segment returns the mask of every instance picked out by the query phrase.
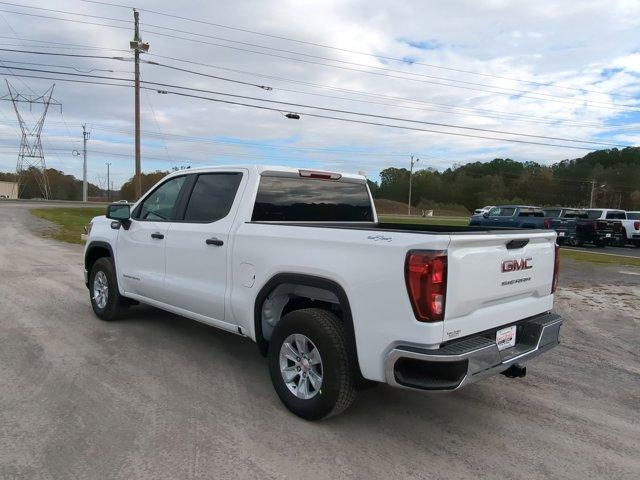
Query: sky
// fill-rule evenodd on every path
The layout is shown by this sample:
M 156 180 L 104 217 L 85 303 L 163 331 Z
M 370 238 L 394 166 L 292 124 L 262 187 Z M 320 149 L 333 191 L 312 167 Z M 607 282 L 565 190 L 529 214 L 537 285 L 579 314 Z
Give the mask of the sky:
M 82 156 L 82 124 L 88 125 L 88 181 L 105 187 L 108 161 L 115 189 L 132 176 L 134 167 L 134 92 L 131 87 L 74 83 L 61 78 L 128 85 L 134 71 L 128 44 L 133 36 L 132 6 L 139 8 L 142 40 L 150 44 L 149 54 L 142 54 L 141 75 L 147 89 L 141 91 L 142 171 L 211 165 L 261 163 L 360 173 L 376 180 L 381 170 L 391 166 L 408 168 L 411 154 L 420 159 L 416 167 L 443 169 L 470 162 L 504 158 L 548 164 L 582 156 L 590 150 L 640 144 L 640 1 L 544 1 L 470 0 L 389 2 L 380 0 L 300 1 L 134 1 L 123 7 L 72 0 L 43 2 L 17 1 L 0 3 L 0 96 L 7 94 L 6 78 L 17 93 L 40 94 L 55 82 L 54 97 L 63 107 L 50 106 L 42 136 L 47 166 L 82 177 Z M 15 171 L 21 135 L 12 103 L 4 100 L 0 104 L 0 171 Z M 27 126 L 35 125 L 42 105 L 18 106 Z M 126 79 L 113 80 L 20 70 L 25 68 Z M 178 95 L 172 92 L 267 107 L 267 110 Z M 6 50 L 24 50 L 65 55 L 29 54 Z M 17 75 L 48 76 L 58 80 L 26 78 Z M 300 120 L 286 118 L 288 112 L 300 113 Z

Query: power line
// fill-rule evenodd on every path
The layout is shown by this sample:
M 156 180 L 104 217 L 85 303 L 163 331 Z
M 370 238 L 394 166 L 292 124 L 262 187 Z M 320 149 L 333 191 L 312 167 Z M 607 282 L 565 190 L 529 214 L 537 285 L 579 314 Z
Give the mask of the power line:
M 475 127 L 470 127 L 444 123 L 408 119 L 339 109 L 335 109 L 317 106 L 273 100 L 269 100 L 260 98 L 196 88 L 186 87 L 178 85 L 146 81 L 141 83 L 163 87 L 174 88 L 185 90 L 256 101 L 285 105 L 290 107 L 309 108 L 328 112 L 369 117 L 378 119 L 407 122 L 427 125 L 467 130 L 527 137 L 586 144 L 621 147 L 627 146 L 605 142 L 598 142 L 586 140 L 547 136 L 505 131 Z M 130 79 L 97 75 L 80 74 L 19 67 L 15 67 L 16 70 L 31 71 L 50 74 L 58 74 L 83 77 L 121 81 L 131 81 Z M 282 109 L 274 109 L 278 112 Z
M 300 112 L 300 114 L 311 117 L 328 119 L 347 122 L 401 129 L 405 130 L 418 131 L 464 137 L 493 140 L 545 146 L 575 149 L 591 151 L 592 149 L 584 147 L 554 144 L 513 139 L 509 139 L 493 137 L 486 137 L 478 135 L 458 133 L 459 132 L 446 132 L 421 128 L 375 122 L 337 117 L 318 114 Z M 281 109 L 225 100 L 205 97 L 181 92 L 165 91 L 162 93 L 172 94 L 186 97 L 195 98 L 216 102 L 253 108 L 269 111 L 281 112 Z
M 406 63 L 405 59 L 349 49 L 278 35 L 270 34 L 253 30 L 226 25 L 182 16 L 154 10 L 138 8 L 138 10 L 153 14 L 221 28 L 276 39 L 307 45 L 375 58 L 400 62 L 404 64 Z M 530 84 L 545 87 L 550 87 L 583 92 L 623 97 L 635 99 L 635 96 L 618 93 L 611 93 L 595 90 L 559 85 L 547 82 L 542 82 L 479 72 L 416 61 L 411 64 L 461 73 Z M 86 3 L 90 3 L 123 8 L 135 8 L 119 4 L 90 0 L 79 0 Z
M 16 53 L 23 53 L 36 55 L 55 56 L 59 56 L 81 58 L 104 59 L 117 60 L 124 61 L 128 61 L 132 59 L 131 57 L 115 56 L 94 55 L 76 54 L 67 53 L 45 52 L 30 50 L 0 48 L 0 52 L 1 51 Z
M 304 63 L 352 71 L 402 80 L 456 88 L 500 95 L 513 96 L 513 92 L 490 90 L 472 87 L 439 82 L 417 78 L 411 78 L 394 75 L 381 71 L 371 71 L 353 68 L 340 65 L 334 65 L 306 59 L 292 57 L 234 46 L 210 42 L 148 30 L 142 30 L 142 32 L 153 35 L 176 39 L 240 51 L 261 55 L 291 60 Z M 518 93 L 519 97 L 542 101 L 546 101 L 572 105 L 576 106 L 581 105 L 611 110 L 619 110 L 636 109 L 637 107 L 633 105 L 621 105 L 608 102 L 591 101 L 578 99 L 542 98 L 529 95 L 522 93 Z M 385 70 L 378 67 L 365 66 L 372 69 Z M 534 92 L 534 95 L 547 95 Z M 332 60 L 337 62 L 348 63 L 337 60 Z M 493 88 L 504 88 L 502 87 L 490 87 Z M 407 72 L 401 72 L 405 74 L 410 74 Z
M 295 84 L 310 86 L 316 88 L 347 93 L 362 96 L 380 98 L 425 105 L 430 105 L 445 108 L 461 110 L 466 113 L 448 111 L 444 113 L 452 113 L 460 115 L 467 115 L 488 118 L 503 118 L 506 116 L 513 120 L 513 117 L 522 118 L 521 122 L 530 119 L 541 120 L 541 122 L 532 122 L 535 123 L 569 123 L 574 126 L 580 126 L 600 128 L 617 127 L 625 127 L 628 125 L 620 124 L 612 124 L 605 126 L 601 124 L 580 122 L 567 119 L 554 118 L 510 112 L 472 107 L 463 107 L 446 104 L 407 98 L 349 89 L 291 79 L 242 70 L 223 67 L 215 65 L 172 57 L 149 53 L 149 55 L 160 58 L 227 71 Z M 465 112 L 486 112 L 495 116 L 478 114 L 472 115 Z M 284 91 L 291 91 L 295 93 L 303 93 L 285 89 L 278 87 L 273 87 L 277 90 Z M 303 94 L 315 95 L 320 95 L 308 92 Z M 366 102 L 362 100 L 353 100 L 355 101 Z
M 489 85 L 416 73 L 378 67 L 308 54 L 269 47 L 218 37 L 175 29 L 168 27 L 149 25 L 150 27 L 174 31 L 205 37 L 218 38 L 224 41 L 238 44 L 249 45 L 268 50 L 285 52 L 308 57 L 324 59 L 335 62 L 360 66 L 378 70 L 377 72 L 324 63 L 244 48 L 220 44 L 153 31 L 140 30 L 144 33 L 172 38 L 251 53 L 285 59 L 317 65 L 398 79 L 495 94 L 513 96 L 515 91 L 520 97 L 543 101 L 549 101 L 566 104 L 592 106 L 598 108 L 619 110 L 624 109 L 636 109 L 634 105 L 621 105 L 608 102 L 574 99 L 543 93 L 517 90 L 504 87 L 496 87 Z M 123 29 L 129 29 L 128 27 L 90 22 L 80 20 L 5 10 L 0 9 L 0 12 L 37 17 L 77 23 Z M 394 71 L 407 75 L 432 78 L 438 78 L 445 81 L 476 85 L 483 85 L 489 88 L 508 90 L 504 91 L 490 90 L 414 78 L 409 78 L 385 73 Z M 71 15 L 90 16 L 88 15 L 63 12 Z M 124 20 L 101 17 L 109 20 L 124 21 Z M 91 18 L 99 17 L 90 15 Z
M 287 82 L 313 86 L 319 88 L 345 92 L 351 94 L 395 100 L 461 110 L 466 113 L 446 112 L 463 115 L 502 119 L 504 117 L 487 115 L 470 114 L 465 111 L 486 112 L 499 115 L 506 115 L 510 118 L 514 117 L 521 118 L 523 122 L 529 119 L 536 119 L 543 120 L 531 123 L 555 124 L 558 122 L 565 123 L 575 126 L 581 126 L 599 128 L 607 128 L 628 127 L 621 124 L 614 124 L 603 126 L 598 124 L 579 122 L 566 119 L 552 119 L 530 115 L 475 108 L 469 108 L 405 98 L 359 91 L 300 81 L 229 68 L 171 57 L 153 55 L 153 56 L 212 68 Z M 128 57 L 118 57 L 42 52 L 30 50 L 0 49 L 2 51 L 43 55 L 49 55 L 88 58 L 98 58 L 129 61 Z M 317 96 L 321 96 L 365 103 L 377 103 L 358 99 L 349 99 L 342 97 L 336 97 L 309 92 L 304 92 L 278 87 L 278 90 Z M 241 83 L 243 81 L 234 80 L 217 76 L 210 77 Z M 185 72 L 207 75 L 200 72 L 184 69 Z M 264 86 L 246 82 L 245 83 L 263 88 Z M 415 107 L 397 106 L 401 108 L 416 109 Z M 150 63 L 161 65 L 158 61 Z M 166 66 L 170 68 L 179 68 Z M 387 104 L 381 105 L 393 106 Z
M 300 113 L 304 115 L 317 118 L 322 118 L 355 123 L 388 127 L 398 129 L 456 136 L 474 138 L 538 145 L 552 147 L 565 148 L 592 151 L 590 148 L 568 145 L 554 144 L 539 142 L 535 142 L 513 139 L 508 139 L 450 132 L 417 128 L 399 125 L 387 124 L 337 117 L 308 113 Z M 216 99 L 178 92 L 166 91 L 162 91 L 164 93 L 207 100 L 216 102 L 253 108 L 281 113 L 280 109 L 229 101 L 220 99 Z M 21 77 L 30 78 L 34 78 L 100 85 L 127 87 L 131 88 L 130 85 L 92 81 L 68 79 L 60 77 L 49 77 L 29 75 L 20 75 Z M 157 88 L 140 87 L 149 90 L 157 91 Z

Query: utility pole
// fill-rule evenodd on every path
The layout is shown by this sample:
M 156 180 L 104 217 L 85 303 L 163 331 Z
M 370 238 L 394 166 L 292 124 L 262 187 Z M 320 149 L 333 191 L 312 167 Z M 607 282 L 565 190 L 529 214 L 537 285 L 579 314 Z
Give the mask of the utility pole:
M 593 208 L 594 200 L 594 196 L 596 185 L 596 181 L 594 178 L 591 183 L 591 188 L 590 203 L 589 207 L 592 208 Z
M 409 158 L 411 158 L 410 163 L 410 171 L 409 188 L 408 209 L 408 215 L 412 214 L 411 213 L 411 208 L 412 186 L 412 176 L 413 168 L 415 163 L 419 162 L 420 161 L 416 157 L 415 161 L 413 155 Z
M 110 180 L 110 167 L 111 163 L 109 162 L 105 162 L 105 163 L 107 167 L 107 199 L 109 203 L 110 201 L 110 185 L 111 187 Z
M 140 141 L 140 53 L 147 53 L 150 45 L 141 41 L 139 30 L 139 12 L 133 8 L 134 20 L 134 39 L 130 43 L 130 47 L 134 52 L 134 80 L 135 102 L 135 175 L 134 182 L 136 199 L 141 197 L 142 192 L 141 177 L 141 160 L 140 156 L 141 152 Z
M 88 200 L 88 193 L 87 170 L 87 142 L 90 136 L 90 132 L 86 130 L 86 125 L 84 124 L 82 125 L 83 131 L 83 192 L 82 201 L 86 203 Z M 75 157 L 80 155 L 77 150 L 73 150 L 72 153 Z
M 88 192 L 87 171 L 87 142 L 89 138 L 90 132 L 86 130 L 86 125 L 84 124 L 82 125 L 83 131 L 83 202 L 88 202 Z

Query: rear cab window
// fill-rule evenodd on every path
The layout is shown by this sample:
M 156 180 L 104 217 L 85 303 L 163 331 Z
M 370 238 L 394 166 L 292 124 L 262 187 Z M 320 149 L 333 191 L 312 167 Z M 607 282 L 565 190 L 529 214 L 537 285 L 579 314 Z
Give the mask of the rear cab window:
M 603 211 L 601 210 L 588 210 L 587 213 L 589 219 L 598 219 L 602 217 Z
M 626 219 L 626 213 L 623 211 L 611 211 L 606 213 L 606 219 L 615 219 L 622 220 Z
M 321 179 L 304 177 L 263 175 L 260 180 L 251 221 L 317 222 L 374 222 L 374 215 L 370 196 L 365 182 L 355 181 Z
M 627 218 L 631 220 L 640 220 L 640 212 L 627 212 Z
M 540 209 L 523 207 L 524 208 L 520 208 L 518 215 L 520 217 L 543 217 L 545 216 L 544 212 Z
M 544 210 L 544 215 L 547 217 L 557 218 L 561 216 L 561 210 L 557 209 L 548 209 Z

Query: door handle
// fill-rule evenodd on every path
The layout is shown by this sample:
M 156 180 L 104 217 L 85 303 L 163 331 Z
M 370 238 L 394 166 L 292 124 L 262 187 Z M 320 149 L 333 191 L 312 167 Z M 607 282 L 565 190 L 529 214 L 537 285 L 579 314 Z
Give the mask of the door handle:
M 164 239 L 164 235 L 160 233 L 156 232 L 151 234 L 151 238 L 156 239 L 160 239 L 158 240 Z
M 208 245 L 222 246 L 224 243 L 223 241 L 215 237 L 210 238 L 206 239 L 205 243 Z

